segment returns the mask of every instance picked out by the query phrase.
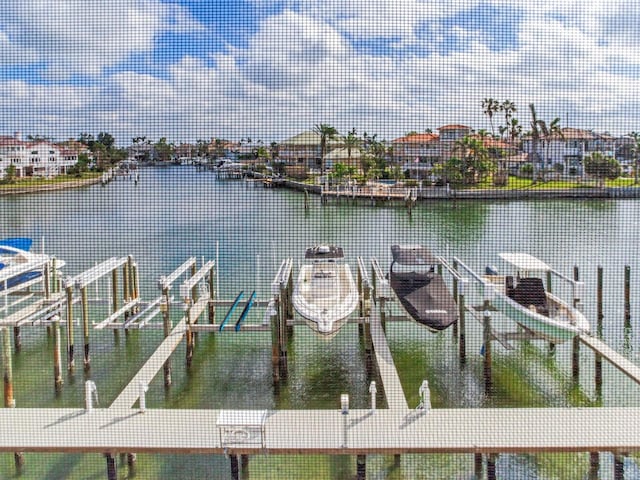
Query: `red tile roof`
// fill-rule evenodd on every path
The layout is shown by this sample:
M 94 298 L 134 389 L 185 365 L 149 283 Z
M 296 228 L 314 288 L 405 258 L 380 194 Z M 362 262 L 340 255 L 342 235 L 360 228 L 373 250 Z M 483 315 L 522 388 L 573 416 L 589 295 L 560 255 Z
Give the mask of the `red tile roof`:
M 391 143 L 427 143 L 436 141 L 440 138 L 437 134 L 429 133 L 422 134 L 417 134 L 404 136 L 393 140 Z

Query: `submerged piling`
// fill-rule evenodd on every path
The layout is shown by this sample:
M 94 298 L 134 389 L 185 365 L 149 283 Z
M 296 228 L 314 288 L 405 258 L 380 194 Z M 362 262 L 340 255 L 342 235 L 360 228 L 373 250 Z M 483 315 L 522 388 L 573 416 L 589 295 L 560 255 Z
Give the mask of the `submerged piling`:
M 163 287 L 162 292 L 162 296 L 163 298 L 161 302 L 160 307 L 163 319 L 163 324 L 164 338 L 168 337 L 172 329 L 170 314 L 170 308 L 169 287 Z M 164 385 L 166 389 L 170 386 L 172 382 L 171 373 L 171 356 L 169 356 L 163 365 Z
M 90 367 L 89 342 L 89 312 L 88 307 L 87 288 L 86 286 L 81 288 L 82 313 L 83 321 L 84 354 L 84 369 L 88 371 Z
M 15 406 L 15 402 L 13 392 L 12 358 L 11 349 L 10 335 L 7 328 L 2 328 L 0 332 L 2 335 L 2 362 L 3 366 L 4 394 L 4 404 L 5 408 L 12 408 Z
M 67 324 L 67 352 L 68 370 L 73 371 L 75 367 L 74 352 L 73 307 L 73 285 L 65 285 L 66 293 L 66 300 L 67 316 L 66 320 Z
M 631 329 L 631 310 L 630 303 L 631 273 L 630 266 L 626 265 L 624 268 L 624 325 L 626 329 Z
M 57 317 L 53 321 L 53 334 L 54 348 L 53 352 L 54 378 L 54 388 L 56 393 L 60 393 L 62 389 L 63 381 L 62 375 L 61 360 L 61 350 L 60 329 L 59 318 Z

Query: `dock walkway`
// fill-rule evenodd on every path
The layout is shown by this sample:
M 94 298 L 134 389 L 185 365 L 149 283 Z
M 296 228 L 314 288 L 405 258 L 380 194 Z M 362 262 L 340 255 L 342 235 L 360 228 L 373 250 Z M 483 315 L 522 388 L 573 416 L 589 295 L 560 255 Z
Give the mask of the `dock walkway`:
M 406 410 L 409 408 L 402 387 L 388 344 L 384 331 L 380 322 L 379 312 L 377 308 L 372 308 L 370 319 L 371 336 L 379 372 L 382 380 L 387 403 L 390 409 Z
M 135 410 L 95 409 L 89 412 L 81 409 L 0 409 L 0 451 L 9 452 L 127 452 L 148 453 L 347 454 L 462 453 L 490 453 L 607 451 L 625 453 L 640 450 L 640 408 L 570 408 L 434 409 L 428 411 L 366 410 L 352 410 L 345 421 L 339 410 L 280 410 L 267 412 L 259 444 L 243 444 L 241 439 L 224 447 L 216 424 L 222 410 L 178 410 L 154 409 L 141 413 Z M 252 418 L 251 411 L 247 411 L 247 418 Z
M 580 335 L 579 340 L 584 344 L 590 348 L 596 353 L 607 359 L 612 365 L 621 371 L 638 384 L 640 384 L 640 368 L 629 360 L 617 352 L 612 348 L 602 341 L 594 337 L 586 335 Z

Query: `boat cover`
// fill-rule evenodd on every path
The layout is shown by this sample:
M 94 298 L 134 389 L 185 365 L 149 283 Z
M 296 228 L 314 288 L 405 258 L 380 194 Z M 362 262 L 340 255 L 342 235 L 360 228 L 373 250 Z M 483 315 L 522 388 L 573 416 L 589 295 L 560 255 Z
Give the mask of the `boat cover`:
M 454 300 L 441 276 L 435 273 L 399 272 L 391 271 L 389 277 L 390 285 L 407 313 L 418 322 L 434 330 L 444 330 L 458 319 L 458 309 Z
M 32 243 L 32 239 L 27 237 L 14 237 L 10 238 L 0 239 L 0 254 L 4 255 L 7 254 L 14 254 L 16 253 L 12 250 L 3 249 L 2 247 L 5 246 L 25 251 L 29 251 L 31 247 Z
M 420 245 L 392 245 L 391 250 L 394 263 L 395 262 L 402 265 L 435 265 L 440 263 L 437 257 L 433 255 L 429 249 Z
M 539 271 L 546 272 L 551 270 L 551 267 L 534 256 L 524 253 L 499 253 L 499 257 L 508 263 L 514 266 L 517 270 L 526 271 Z

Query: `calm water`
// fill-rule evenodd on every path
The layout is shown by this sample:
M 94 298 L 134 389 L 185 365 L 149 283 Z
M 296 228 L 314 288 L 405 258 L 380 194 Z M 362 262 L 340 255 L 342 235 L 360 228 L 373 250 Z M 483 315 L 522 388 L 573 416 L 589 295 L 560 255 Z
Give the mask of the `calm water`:
M 594 321 L 596 266 L 605 267 L 605 341 L 640 363 L 637 333 L 640 314 L 637 285 L 640 205 L 637 201 L 578 201 L 434 203 L 420 204 L 411 217 L 400 207 L 336 204 L 321 207 L 316 197 L 306 212 L 301 193 L 248 187 L 242 181 L 217 182 L 211 173 L 196 172 L 192 167 L 142 170 L 140 184 L 119 180 L 107 186 L 9 198 L 0 197 L 0 236 L 26 236 L 45 239 L 46 251 L 66 260 L 65 272 L 73 275 L 111 256 L 134 255 L 140 268 L 142 297 L 150 300 L 158 295 L 154 282 L 191 256 L 210 260 L 219 252 L 220 296 L 233 299 L 239 290 L 256 288 L 263 300 L 280 261 L 289 255 L 299 262 L 306 247 L 322 240 L 342 245 L 353 267 L 357 256 L 377 256 L 384 269 L 390 261 L 389 246 L 395 242 L 425 243 L 450 260 L 454 255 L 479 270 L 496 261 L 498 251 L 525 251 L 540 257 L 568 276 L 576 264 L 586 285 L 582 308 Z M 150 387 L 146 403 L 153 408 L 264 408 L 272 409 L 339 408 L 339 394 L 349 392 L 353 408 L 368 407 L 370 380 L 356 327 L 348 324 L 330 343 L 317 338 L 305 327 L 297 327 L 290 348 L 289 380 L 275 390 L 271 378 L 269 333 L 199 337 L 192 369 L 186 374 L 183 346 L 173 356 L 173 387 L 165 392 L 160 374 Z M 583 350 L 581 384 L 575 386 L 570 379 L 570 349 L 562 344 L 551 358 L 544 344 L 533 343 L 508 351 L 494 347 L 494 394 L 488 397 L 483 393 L 480 327 L 468 320 L 468 365 L 460 370 L 450 332 L 433 335 L 412 323 L 393 324 L 387 328 L 390 344 L 410 406 L 418 404 L 418 387 L 424 378 L 429 379 L 434 407 L 640 406 L 640 389 L 605 363 L 603 399 L 599 402 L 594 395 L 592 355 Z M 80 367 L 73 376 L 66 373 L 64 391 L 57 398 L 53 393 L 52 343 L 43 330 L 23 329 L 23 352 L 13 357 L 16 407 L 83 406 L 83 381 L 89 377 L 97 383 L 100 405 L 109 405 L 161 341 L 161 331 L 147 330 L 115 338 L 112 332 L 92 332 L 92 370 L 87 378 Z M 462 455 L 405 455 L 397 468 L 389 456 L 370 456 L 367 463 L 368 478 L 389 479 L 473 478 L 473 458 Z M 263 455 L 251 459 L 248 478 L 351 478 L 355 472 L 354 457 L 283 457 Z M 588 471 L 588 455 L 502 455 L 498 463 L 499 479 L 583 479 Z M 228 478 L 230 465 L 224 456 L 139 456 L 136 478 Z M 106 478 L 105 462 L 101 455 L 27 454 L 23 478 Z M 632 267 L 632 330 L 623 330 L 623 265 Z M 13 455 L 1 454 L 0 478 L 14 478 Z M 627 459 L 627 478 L 640 478 L 634 459 Z M 601 478 L 611 478 L 611 459 L 604 455 Z M 108 283 L 99 284 L 92 294 L 99 297 L 108 296 Z M 254 309 L 248 321 L 261 322 L 261 312 Z M 96 322 L 104 306 L 93 307 Z M 120 478 L 127 478 L 126 466 L 119 467 Z

